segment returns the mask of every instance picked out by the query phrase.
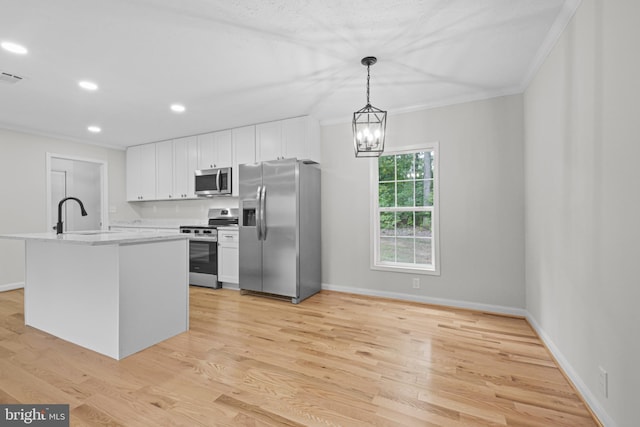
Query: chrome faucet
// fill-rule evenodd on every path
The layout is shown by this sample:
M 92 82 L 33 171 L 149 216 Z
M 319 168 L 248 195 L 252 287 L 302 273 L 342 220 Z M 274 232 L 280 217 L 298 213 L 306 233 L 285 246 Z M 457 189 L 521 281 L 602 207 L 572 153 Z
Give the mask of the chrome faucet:
M 63 223 L 61 218 L 62 216 L 62 205 L 68 200 L 74 200 L 78 202 L 80 206 L 82 216 L 87 216 L 87 213 L 84 207 L 82 202 L 77 198 L 73 197 L 66 197 L 59 202 L 58 207 L 58 215 L 56 227 L 56 234 L 63 234 Z

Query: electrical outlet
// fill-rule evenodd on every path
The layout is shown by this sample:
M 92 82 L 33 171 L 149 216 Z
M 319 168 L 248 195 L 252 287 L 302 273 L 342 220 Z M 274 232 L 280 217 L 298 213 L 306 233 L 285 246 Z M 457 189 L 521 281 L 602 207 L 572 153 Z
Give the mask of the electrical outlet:
M 603 368 L 599 366 L 599 377 L 598 381 L 599 383 L 600 389 L 604 397 L 608 397 L 608 375 L 607 371 Z
M 418 278 L 413 278 L 413 289 L 419 289 L 420 287 L 420 279 Z

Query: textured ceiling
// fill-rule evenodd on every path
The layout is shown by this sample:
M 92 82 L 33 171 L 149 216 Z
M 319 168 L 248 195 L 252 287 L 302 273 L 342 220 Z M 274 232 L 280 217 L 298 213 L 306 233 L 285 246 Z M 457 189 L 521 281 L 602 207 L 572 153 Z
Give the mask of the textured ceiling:
M 0 82 L 0 127 L 80 141 L 115 146 L 127 146 L 311 113 L 325 122 L 348 121 L 352 112 L 365 105 L 366 68 L 359 63 L 362 56 L 378 56 L 378 63 L 371 68 L 371 102 L 375 107 L 397 112 L 522 92 L 579 4 L 580 0 L 349 0 L 269 0 L 0 0 L 0 41 L 13 41 L 28 47 L 28 55 L 15 55 L 0 49 L 0 71 L 25 78 L 17 84 Z M 85 79 L 97 82 L 100 90 L 91 93 L 81 90 L 76 82 Z M 182 115 L 169 112 L 170 103 L 183 103 L 187 109 Z M 90 123 L 102 126 L 102 133 L 94 135 L 85 130 Z

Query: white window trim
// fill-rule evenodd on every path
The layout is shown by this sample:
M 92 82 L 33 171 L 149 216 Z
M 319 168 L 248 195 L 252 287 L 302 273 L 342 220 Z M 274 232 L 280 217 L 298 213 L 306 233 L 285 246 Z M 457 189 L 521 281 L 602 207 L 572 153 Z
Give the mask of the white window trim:
M 434 225 L 432 229 L 432 244 L 434 248 L 434 257 L 433 268 L 429 269 L 422 267 L 417 267 L 412 264 L 400 265 L 382 265 L 377 263 L 377 255 L 379 251 L 379 231 L 378 226 L 379 220 L 378 197 L 378 163 L 377 158 L 370 163 L 370 198 L 371 202 L 370 217 L 370 240 L 372 244 L 370 246 L 370 267 L 372 270 L 397 272 L 414 274 L 433 275 L 440 275 L 440 239 L 439 226 L 440 222 L 439 217 L 439 186 L 440 181 L 439 172 L 440 153 L 439 150 L 439 142 L 435 141 L 424 145 L 413 145 L 385 151 L 382 155 L 391 155 L 404 154 L 410 152 L 431 150 L 435 152 L 434 173 L 434 203 L 432 216 Z

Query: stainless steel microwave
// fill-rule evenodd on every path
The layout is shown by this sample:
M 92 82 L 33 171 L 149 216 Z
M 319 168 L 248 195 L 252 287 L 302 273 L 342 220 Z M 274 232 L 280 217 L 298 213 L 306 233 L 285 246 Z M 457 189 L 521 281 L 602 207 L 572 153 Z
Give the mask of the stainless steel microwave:
M 226 168 L 220 168 L 197 170 L 195 172 L 195 194 L 200 197 L 209 197 L 217 195 L 230 195 L 232 192 L 232 180 L 231 167 Z

